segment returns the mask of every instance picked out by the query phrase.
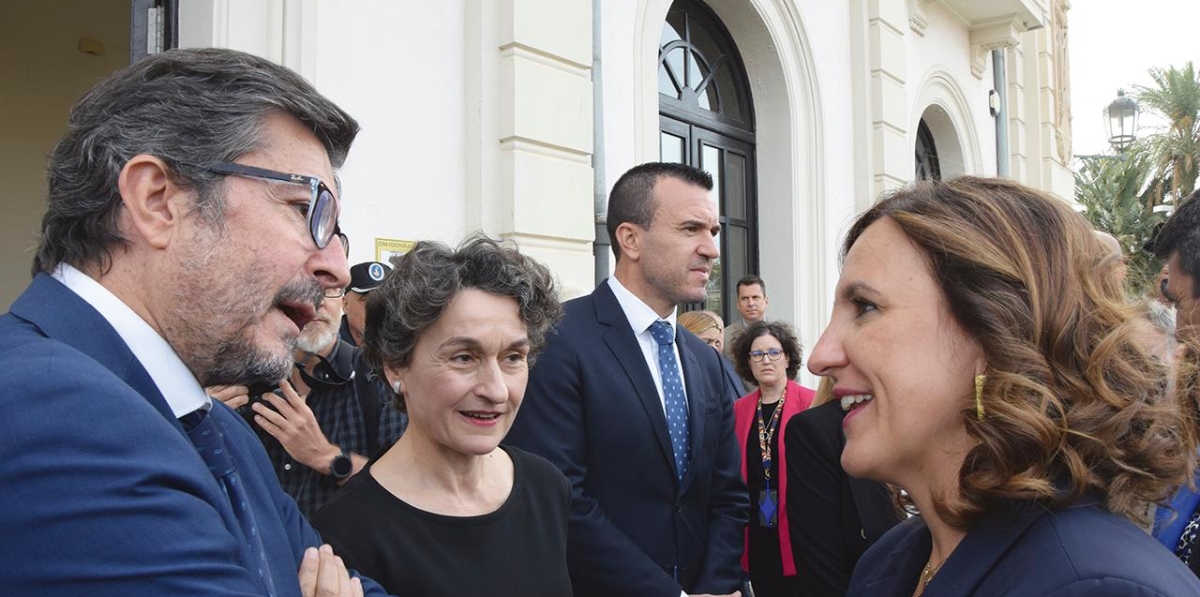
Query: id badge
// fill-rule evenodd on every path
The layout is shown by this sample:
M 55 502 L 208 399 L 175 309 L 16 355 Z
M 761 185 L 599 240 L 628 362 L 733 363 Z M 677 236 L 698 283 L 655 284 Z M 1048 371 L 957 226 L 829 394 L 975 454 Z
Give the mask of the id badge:
M 760 526 L 767 528 L 773 528 L 777 525 L 778 505 L 778 496 L 776 490 L 763 490 L 759 492 L 758 503 L 758 518 Z

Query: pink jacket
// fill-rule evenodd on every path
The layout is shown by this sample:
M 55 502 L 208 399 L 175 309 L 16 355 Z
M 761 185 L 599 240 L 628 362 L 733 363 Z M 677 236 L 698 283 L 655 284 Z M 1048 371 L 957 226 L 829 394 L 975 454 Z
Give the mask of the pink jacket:
M 815 392 L 792 381 L 788 381 L 785 403 L 780 418 L 779 427 L 775 433 L 778 440 L 777 468 L 779 500 L 778 527 L 784 576 L 795 576 L 796 570 L 790 540 L 789 524 L 786 512 L 787 494 L 786 453 L 784 441 L 786 426 L 792 416 L 808 408 L 813 400 Z M 736 401 L 734 405 L 735 429 L 739 447 L 744 452 L 750 433 L 756 433 L 757 403 L 762 390 L 756 390 Z M 744 570 L 749 570 L 749 541 L 747 528 L 742 563 Z M 744 481 L 747 476 L 746 455 L 742 453 L 741 472 Z M 756 504 L 757 496 L 751 496 L 751 502 Z M 755 524 L 755 520 L 752 516 L 749 524 Z

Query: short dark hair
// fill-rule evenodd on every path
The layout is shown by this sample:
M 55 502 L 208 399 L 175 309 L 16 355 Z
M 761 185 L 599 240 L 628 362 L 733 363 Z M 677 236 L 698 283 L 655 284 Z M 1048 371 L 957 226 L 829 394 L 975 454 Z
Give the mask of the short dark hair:
M 563 312 L 553 277 L 548 268 L 510 246 L 482 235 L 473 235 L 453 250 L 441 242 L 420 241 L 407 253 L 393 261 L 395 267 L 379 287 L 368 294 L 366 305 L 366 323 L 363 335 L 362 357 L 368 365 L 381 374 L 385 367 L 400 368 L 410 364 L 413 352 L 422 334 L 440 318 L 451 301 L 463 290 L 478 289 L 497 296 L 513 298 L 516 302 L 530 342 L 529 363 L 532 367 L 537 354 L 544 346 L 547 332 L 561 317 Z M 404 410 L 403 396 L 397 396 L 396 405 Z
M 713 180 L 707 172 L 684 164 L 676 163 L 652 162 L 636 166 L 627 171 L 617 180 L 610 193 L 606 218 L 606 226 L 614 255 L 618 261 L 622 253 L 616 238 L 616 229 L 623 223 L 628 222 L 646 230 L 650 227 L 657 204 L 653 194 L 654 187 L 660 178 L 671 177 L 710 191 L 713 187 Z
M 755 339 L 761 336 L 770 335 L 780 342 L 782 348 L 789 361 L 786 371 L 786 375 L 789 380 L 795 380 L 802 360 L 803 351 L 797 336 L 791 326 L 781 321 L 760 321 L 752 324 L 742 333 L 738 335 L 731 350 L 737 374 L 744 379 L 749 380 L 755 379 L 750 365 L 750 355 L 751 347 Z
M 1179 264 L 1186 274 L 1193 278 L 1193 296 L 1200 296 L 1200 190 L 1197 190 L 1181 203 L 1167 220 L 1153 240 L 1153 249 L 1156 256 L 1166 260 L 1174 251 L 1179 254 Z
M 740 293 L 740 288 L 757 284 L 762 291 L 765 297 L 767 293 L 765 281 L 758 275 L 751 274 L 743 277 L 737 282 L 736 291 Z
M 224 215 L 224 196 L 216 191 L 222 176 L 209 172 L 205 166 L 231 161 L 261 146 L 263 121 L 270 115 L 286 114 L 300 121 L 322 144 L 334 169 L 342 166 L 360 125 L 294 71 L 252 54 L 226 49 L 176 49 L 146 57 L 112 74 L 87 92 L 71 110 L 66 133 L 51 154 L 48 171 L 48 206 L 42 224 L 39 246 L 32 272 L 51 271 L 63 263 L 109 269 L 113 248 L 127 244 L 116 225 L 121 201 L 117 181 L 126 163 L 140 153 L 161 158 L 170 168 L 172 182 L 197 193 L 196 210 L 209 222 L 218 223 Z

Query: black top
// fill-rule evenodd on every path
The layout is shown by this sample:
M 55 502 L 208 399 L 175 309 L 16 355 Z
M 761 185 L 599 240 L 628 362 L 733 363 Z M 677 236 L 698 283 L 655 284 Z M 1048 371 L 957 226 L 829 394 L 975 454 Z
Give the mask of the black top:
M 767 528 L 762 525 L 760 511 L 760 501 L 766 482 L 759 440 L 756 410 L 748 435 L 744 453 L 746 457 L 747 485 L 750 497 L 749 520 L 748 526 L 750 579 L 757 597 L 771 597 L 794 594 L 796 585 L 794 578 L 784 577 L 778 523 L 783 512 L 776 512 L 774 526 Z M 779 467 L 781 435 L 778 430 L 784 425 L 781 420 L 776 422 L 776 430 L 769 443 L 771 454 L 771 490 L 774 494 L 774 505 L 781 511 L 785 506 L 779 500 L 779 487 L 781 472 Z M 765 423 L 769 424 L 779 402 L 762 403 L 762 415 Z
M 571 499 L 569 481 L 545 459 L 511 447 L 502 446 L 514 463 L 514 485 L 506 502 L 492 514 L 464 517 L 445 516 L 417 509 L 388 492 L 369 474 L 358 474 L 317 515 L 312 523 L 348 566 L 377 581 L 390 593 L 406 597 L 504 596 L 555 597 L 572 595 L 566 557 L 567 526 Z
M 799 584 L 798 597 L 838 597 L 845 595 L 853 570 L 866 549 L 902 518 L 885 486 L 878 482 L 848 477 L 839 460 L 845 443 L 842 427 L 844 414 L 839 401 L 833 401 L 794 415 L 789 421 L 783 443 L 787 452 L 787 474 L 790 481 L 787 508 L 792 548 Z

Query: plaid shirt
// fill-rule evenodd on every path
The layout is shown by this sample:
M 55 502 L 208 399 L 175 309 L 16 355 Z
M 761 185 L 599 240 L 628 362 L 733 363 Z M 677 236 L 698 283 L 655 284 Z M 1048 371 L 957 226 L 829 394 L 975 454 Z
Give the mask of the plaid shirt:
M 358 349 L 340 340 L 328 358 L 320 358 L 310 374 L 301 367 L 300 374 L 311 389 L 306 402 L 328 441 L 346 451 L 372 458 L 392 445 L 404 431 L 408 418 L 392 406 L 394 396 L 387 384 L 360 361 Z M 252 423 L 264 445 L 284 491 L 294 498 L 301 512 L 310 520 L 339 487 L 337 481 L 294 460 L 277 440 Z M 364 421 L 363 408 L 358 393 L 365 390 L 374 392 L 379 425 L 375 431 L 379 448 L 375 454 L 370 453 L 370 444 Z

